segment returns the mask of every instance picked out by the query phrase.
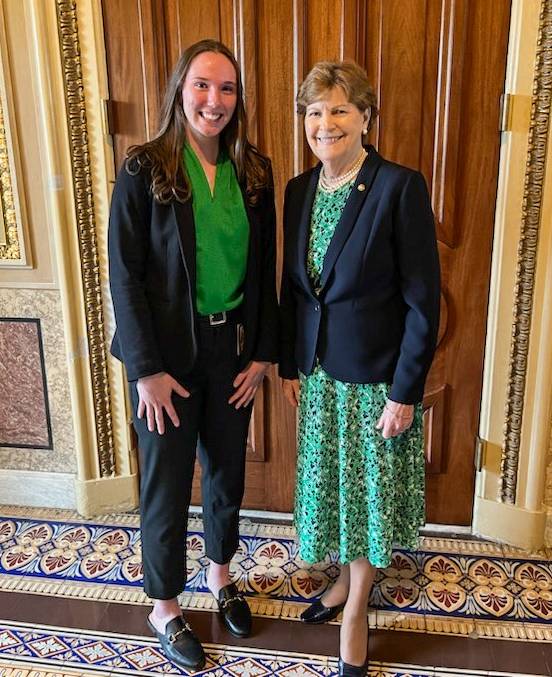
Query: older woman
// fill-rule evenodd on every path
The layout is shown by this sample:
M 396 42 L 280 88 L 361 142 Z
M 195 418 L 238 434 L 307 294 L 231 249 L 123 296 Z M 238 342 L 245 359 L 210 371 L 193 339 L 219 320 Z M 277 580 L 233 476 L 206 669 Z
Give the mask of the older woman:
M 284 212 L 285 243 L 281 301 L 282 339 L 280 372 L 287 401 L 299 408 L 297 479 L 295 515 L 301 559 L 315 563 L 337 550 L 341 566 L 339 579 L 301 617 L 305 623 L 322 623 L 344 611 L 340 637 L 340 675 L 358 676 L 367 674 L 367 604 L 377 568 L 389 566 L 393 543 L 414 549 L 424 517 L 424 463 L 421 402 L 426 377 L 435 350 L 439 313 L 439 269 L 434 223 L 426 184 L 420 173 L 385 160 L 364 141 L 378 111 L 365 73 L 357 64 L 321 62 L 312 69 L 301 86 L 297 98 L 299 114 L 303 114 L 308 144 L 321 163 L 287 183 Z

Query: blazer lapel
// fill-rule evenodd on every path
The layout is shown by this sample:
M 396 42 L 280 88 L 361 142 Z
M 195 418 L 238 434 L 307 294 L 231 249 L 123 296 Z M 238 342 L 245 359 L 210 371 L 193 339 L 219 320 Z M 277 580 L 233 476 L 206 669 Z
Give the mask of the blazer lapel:
M 306 290 L 312 291 L 312 286 L 307 273 L 307 252 L 310 229 L 311 215 L 318 182 L 319 175 L 321 168 L 321 164 L 319 164 L 311 172 L 302 203 L 302 210 L 297 232 L 297 270 Z
M 191 198 L 182 203 L 176 200 L 172 200 L 172 207 L 174 216 L 177 226 L 180 244 L 181 255 L 189 277 L 192 294 L 195 294 L 196 286 L 196 249 L 195 224 L 193 215 L 192 202 Z
M 320 291 L 324 288 L 337 259 L 355 224 L 360 210 L 370 189 L 380 164 L 377 152 L 371 147 L 369 153 L 360 170 L 349 197 L 346 203 L 325 256 L 319 285 Z

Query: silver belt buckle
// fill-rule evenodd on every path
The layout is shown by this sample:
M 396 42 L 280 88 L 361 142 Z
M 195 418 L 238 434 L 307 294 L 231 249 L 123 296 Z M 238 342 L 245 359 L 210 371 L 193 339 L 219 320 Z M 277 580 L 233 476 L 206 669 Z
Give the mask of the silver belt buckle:
M 226 311 L 222 311 L 222 313 L 210 314 L 209 317 L 209 322 L 210 326 L 215 326 L 225 324 L 227 320 Z M 218 320 L 213 319 L 217 315 L 222 315 L 222 318 Z

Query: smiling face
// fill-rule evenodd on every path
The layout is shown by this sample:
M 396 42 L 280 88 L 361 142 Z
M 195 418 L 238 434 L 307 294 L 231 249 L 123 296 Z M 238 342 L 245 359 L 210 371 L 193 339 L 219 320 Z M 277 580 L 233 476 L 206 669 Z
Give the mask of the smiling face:
M 362 147 L 362 132 L 367 127 L 369 111 L 361 112 L 355 104 L 349 102 L 345 93 L 341 87 L 334 87 L 326 92 L 324 96 L 308 105 L 305 112 L 305 129 L 308 143 L 315 156 L 322 161 L 330 176 L 334 176 L 344 172 L 359 157 Z
M 220 134 L 231 119 L 236 107 L 237 97 L 237 79 L 234 67 L 227 57 L 222 54 L 213 52 L 201 52 L 190 64 L 182 89 L 182 99 L 184 112 L 187 120 L 187 132 L 198 143 L 214 139 Z

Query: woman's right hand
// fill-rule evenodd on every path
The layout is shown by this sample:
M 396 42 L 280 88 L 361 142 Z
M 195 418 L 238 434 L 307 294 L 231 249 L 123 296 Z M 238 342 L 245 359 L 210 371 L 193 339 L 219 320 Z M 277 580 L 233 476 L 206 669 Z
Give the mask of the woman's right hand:
M 287 400 L 292 406 L 296 408 L 299 404 L 300 384 L 299 379 L 282 379 L 282 387 L 284 395 Z
M 164 410 L 176 428 L 181 424 L 172 402 L 172 391 L 183 397 L 188 398 L 191 394 L 166 372 L 161 372 L 138 379 L 137 390 L 139 397 L 137 412 L 137 418 L 142 419 L 145 412 L 148 430 L 152 432 L 156 429 L 160 435 L 164 434 L 165 430 Z

